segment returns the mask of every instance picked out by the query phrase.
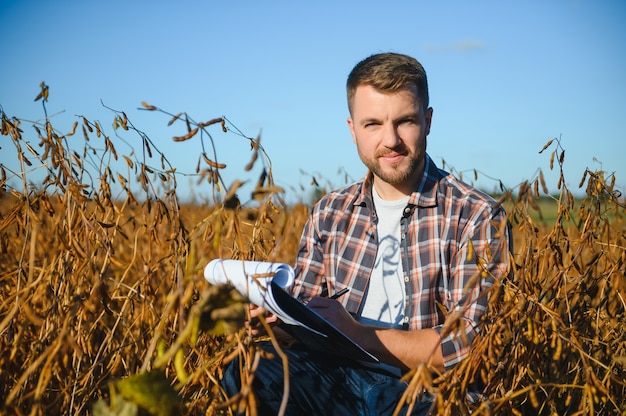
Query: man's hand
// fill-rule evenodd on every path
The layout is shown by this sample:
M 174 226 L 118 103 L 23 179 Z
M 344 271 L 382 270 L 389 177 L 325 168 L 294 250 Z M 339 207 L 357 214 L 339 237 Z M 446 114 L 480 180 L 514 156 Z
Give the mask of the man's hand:
M 313 297 L 307 304 L 307 306 L 315 310 L 320 315 L 330 322 L 338 329 L 350 338 L 355 339 L 355 335 L 362 329 L 363 325 L 356 321 L 338 300 L 322 297 Z
M 263 316 L 267 325 L 269 325 L 274 336 L 282 348 L 288 348 L 298 341 L 279 327 L 280 320 L 277 316 L 266 310 L 253 304 L 250 304 L 250 320 L 246 322 L 246 326 L 250 328 L 250 332 L 253 337 L 267 334 L 267 331 L 259 317 Z
M 246 322 L 246 326 L 251 329 L 251 334 L 254 336 L 260 335 L 266 333 L 266 330 L 259 318 L 260 316 L 264 317 L 266 323 L 272 327 L 273 327 L 279 323 L 278 317 L 270 312 L 261 307 L 257 306 L 253 304 L 250 304 L 250 319 Z

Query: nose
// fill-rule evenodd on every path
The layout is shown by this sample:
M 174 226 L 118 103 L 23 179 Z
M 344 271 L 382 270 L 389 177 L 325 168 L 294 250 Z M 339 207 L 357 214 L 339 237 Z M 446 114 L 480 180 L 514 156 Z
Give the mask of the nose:
M 401 139 L 397 127 L 391 123 L 386 123 L 382 129 L 381 134 L 383 135 L 381 143 L 384 147 L 391 148 L 395 148 L 401 143 Z

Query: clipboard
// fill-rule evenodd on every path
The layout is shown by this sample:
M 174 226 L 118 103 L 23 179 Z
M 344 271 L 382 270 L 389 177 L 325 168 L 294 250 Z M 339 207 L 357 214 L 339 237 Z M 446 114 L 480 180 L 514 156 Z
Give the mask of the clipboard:
M 273 297 L 279 307 L 294 320 L 303 325 L 292 325 L 282 322 L 279 327 L 308 347 L 315 350 L 345 357 L 354 360 L 366 363 L 379 363 L 378 358 L 365 350 L 315 311 L 293 297 L 274 282 L 269 285 Z

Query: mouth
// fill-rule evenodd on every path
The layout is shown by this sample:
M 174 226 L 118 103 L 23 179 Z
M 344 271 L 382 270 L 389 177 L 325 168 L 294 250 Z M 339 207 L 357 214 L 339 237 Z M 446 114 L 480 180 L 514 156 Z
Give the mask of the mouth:
M 406 156 L 406 154 L 397 152 L 388 152 L 378 156 L 379 160 L 383 161 L 387 163 L 392 164 L 397 163 L 403 160 Z

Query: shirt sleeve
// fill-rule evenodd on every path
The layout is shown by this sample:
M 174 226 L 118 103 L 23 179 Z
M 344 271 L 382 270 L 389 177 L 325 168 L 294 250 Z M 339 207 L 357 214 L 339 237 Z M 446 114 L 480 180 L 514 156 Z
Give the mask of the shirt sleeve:
M 319 231 L 320 208 L 316 205 L 313 209 L 310 217 L 304 227 L 296 259 L 295 268 L 295 273 L 296 277 L 292 291 L 292 295 L 302 301 L 309 300 L 311 297 L 324 295 L 324 291 L 326 287 L 324 278 L 325 274 L 324 257 L 322 245 L 322 238 Z
M 471 342 L 479 332 L 481 320 L 489 301 L 488 296 L 495 280 L 507 274 L 510 248 L 510 228 L 504 212 L 501 208 L 495 209 L 487 207 L 474 216 L 467 224 L 459 239 L 456 252 L 452 258 L 447 303 L 448 316 L 445 323 L 435 327 L 442 337 L 441 346 L 446 370 L 450 369 L 467 357 Z

